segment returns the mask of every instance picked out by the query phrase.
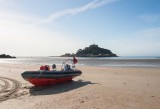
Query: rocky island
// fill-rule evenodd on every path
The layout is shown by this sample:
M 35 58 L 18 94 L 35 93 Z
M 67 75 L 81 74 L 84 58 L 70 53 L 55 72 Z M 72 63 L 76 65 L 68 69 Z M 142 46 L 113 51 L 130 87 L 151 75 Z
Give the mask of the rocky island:
M 99 47 L 97 46 L 99 45 L 93 44 L 88 47 L 83 48 L 85 49 L 79 49 L 76 54 L 72 53 L 73 54 L 67 53 L 64 55 L 61 56 L 63 57 L 71 57 L 75 55 L 78 57 L 117 57 L 117 55 L 111 52 L 111 50 L 106 49 Z
M 2 54 L 1 53 L 0 58 L 17 58 L 15 56 L 5 55 L 7 54 Z

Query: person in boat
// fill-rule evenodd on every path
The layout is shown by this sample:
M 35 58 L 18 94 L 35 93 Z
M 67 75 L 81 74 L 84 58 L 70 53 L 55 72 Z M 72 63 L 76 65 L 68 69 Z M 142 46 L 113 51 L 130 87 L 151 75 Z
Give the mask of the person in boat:
M 63 65 L 62 70 L 66 71 L 69 70 L 74 70 L 75 69 L 75 65 L 78 61 L 75 57 L 74 55 L 73 58 L 74 59 L 68 59 L 63 62 L 64 67 Z M 64 64 L 67 62 L 65 61 L 71 61 L 72 65 L 72 67 L 68 64 Z
M 52 66 L 52 70 L 56 71 L 56 64 L 53 64 Z
M 65 72 L 67 70 L 71 70 L 71 68 L 69 64 L 66 64 L 64 67 Z

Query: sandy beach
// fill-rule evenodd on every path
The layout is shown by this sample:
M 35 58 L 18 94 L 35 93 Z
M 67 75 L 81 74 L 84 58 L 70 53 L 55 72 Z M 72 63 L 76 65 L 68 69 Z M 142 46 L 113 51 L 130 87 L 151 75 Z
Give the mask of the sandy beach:
M 160 109 L 160 68 L 140 68 L 132 67 L 134 68 L 128 67 L 107 67 L 77 66 L 77 70 L 78 69 L 82 70 L 83 74 L 81 76 L 77 77 L 71 82 L 62 83 L 47 87 L 38 87 L 40 88 L 35 87 L 31 84 L 26 81 L 21 77 L 21 73 L 27 70 L 35 70 L 39 69 L 39 65 L 19 64 L 0 63 L 0 95 L 1 99 L 0 104 L 0 109 Z M 13 88 L 9 88 L 5 90 L 4 81 L 11 87 L 15 84 L 16 91 L 12 94 L 10 94 L 11 96 L 6 99 L 2 99 L 6 93 L 11 93 L 8 91 L 13 90 Z

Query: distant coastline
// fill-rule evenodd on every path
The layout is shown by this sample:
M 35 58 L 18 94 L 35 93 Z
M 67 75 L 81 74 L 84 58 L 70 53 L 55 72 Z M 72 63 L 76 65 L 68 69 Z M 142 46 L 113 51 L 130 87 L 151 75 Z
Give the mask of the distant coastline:
M 0 58 L 17 58 L 15 56 L 5 55 L 7 54 L 2 54 L 1 53 Z

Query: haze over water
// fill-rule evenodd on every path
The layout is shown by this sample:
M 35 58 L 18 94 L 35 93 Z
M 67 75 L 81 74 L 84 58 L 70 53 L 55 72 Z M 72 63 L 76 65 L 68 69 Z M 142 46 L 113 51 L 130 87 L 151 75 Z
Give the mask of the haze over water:
M 127 56 L 129 57 L 125 56 L 127 57 L 113 57 L 95 58 L 87 58 L 77 57 L 78 61 L 77 66 L 103 66 L 120 67 L 160 67 L 160 59 L 159 57 L 151 56 Z M 0 63 L 14 63 L 31 64 L 35 64 L 44 65 L 44 64 L 53 65 L 51 64 L 61 65 L 64 60 L 67 59 L 72 59 L 72 57 L 18 57 L 15 59 L 0 59 Z

